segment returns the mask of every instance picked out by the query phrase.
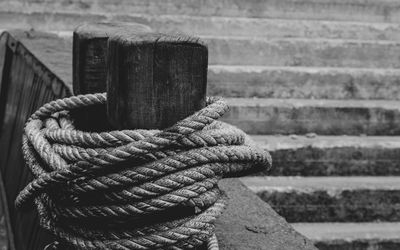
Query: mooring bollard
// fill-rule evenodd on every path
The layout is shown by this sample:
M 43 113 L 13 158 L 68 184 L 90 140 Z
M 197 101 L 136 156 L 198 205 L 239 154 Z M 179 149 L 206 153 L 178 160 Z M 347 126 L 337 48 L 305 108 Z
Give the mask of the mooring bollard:
M 103 124 L 96 128 L 107 128 L 110 124 L 117 129 L 163 129 L 192 114 L 206 105 L 206 98 L 208 52 L 207 47 L 196 39 L 187 37 L 152 33 L 146 26 L 131 24 L 88 24 L 78 27 L 74 32 L 74 58 L 73 63 L 74 75 L 73 88 L 74 94 L 83 94 L 104 92 L 107 88 L 107 121 L 105 125 L 105 106 L 92 110 L 85 110 L 77 115 L 83 119 L 83 128 L 90 129 L 99 122 Z M 199 250 L 207 249 L 206 245 L 195 248 Z
M 99 94 L 73 97 L 52 102 L 39 109 L 26 124 L 23 146 L 26 162 L 36 179 L 21 192 L 16 202 L 17 206 L 29 205 L 35 198 L 35 205 L 39 212 L 41 227 L 47 228 L 59 243 L 50 245 L 47 249 L 70 249 L 63 244 L 74 245 L 73 249 L 147 249 L 159 248 L 156 242 L 151 243 L 148 239 L 161 240 L 176 247 L 194 243 L 199 246 L 211 236 L 210 232 L 200 230 L 200 238 L 184 238 L 193 228 L 179 229 L 181 233 L 176 234 L 176 228 L 162 232 L 161 239 L 151 233 L 141 238 L 130 239 L 128 228 L 137 236 L 142 235 L 139 223 L 146 222 L 151 226 L 157 214 L 146 214 L 146 210 L 151 212 L 159 206 L 170 206 L 165 198 L 170 198 L 181 192 L 199 191 L 211 184 L 214 189 L 206 189 L 208 198 L 198 198 L 199 193 L 192 198 L 181 200 L 173 199 L 173 209 L 162 214 L 164 221 L 178 215 L 185 219 L 187 215 L 196 217 L 203 214 L 205 210 L 222 205 L 218 200 L 221 196 L 213 196 L 217 190 L 223 190 L 231 199 L 225 213 L 215 221 L 218 216 L 214 216 L 207 227 L 215 228 L 222 249 L 313 249 L 311 242 L 297 233 L 265 203 L 258 198 L 237 180 L 227 179 L 217 183 L 220 177 L 253 165 L 269 166 L 268 153 L 243 143 L 246 136 L 240 131 L 226 124 L 215 122 L 226 110 L 226 104 L 214 98 L 208 99 L 208 106 L 190 118 L 186 117 L 169 128 L 159 132 L 148 130 L 118 130 L 101 133 L 83 131 L 73 125 L 82 118 L 68 117 L 68 112 L 83 106 L 86 110 L 97 105 L 103 106 L 103 118 L 98 121 L 106 124 L 106 96 Z M 51 239 L 28 224 L 17 224 L 16 238 L 8 234 L 11 243 L 18 241 L 17 249 L 41 250 Z M 199 172 L 212 174 L 190 188 L 178 186 L 178 193 L 167 191 L 166 196 L 152 195 L 153 191 L 140 190 L 145 186 L 158 185 L 162 179 L 168 185 L 191 179 L 190 175 L 199 176 Z M 176 172 L 169 166 L 165 169 L 181 176 L 176 182 L 164 177 L 156 168 L 147 168 L 143 161 L 156 167 L 163 162 L 184 168 Z M 56 61 L 46 60 L 48 66 L 63 76 L 63 82 L 70 82 L 64 62 L 68 60 L 56 56 Z M 172 52 L 163 54 L 163 63 L 178 77 L 188 64 L 175 68 L 176 59 L 170 60 Z M 36 109 L 45 102 L 56 98 L 45 92 L 34 98 L 24 98 L 24 104 L 28 101 Z M 31 82 L 19 82 L 21 74 L 11 73 L 5 67 L 3 72 L 23 86 L 23 96 L 30 96 Z M 128 59 L 126 63 L 119 61 L 122 68 L 131 63 L 133 72 L 120 71 L 118 76 L 129 78 L 137 76 L 134 72 L 142 70 Z M 119 128 L 119 119 L 135 110 L 134 105 L 124 110 L 119 102 L 120 115 L 112 118 L 115 126 Z M 169 86 L 171 76 L 158 67 L 156 73 L 161 73 L 160 82 Z M 124 34 L 119 38 L 135 40 L 129 45 L 151 44 L 151 40 L 141 43 L 137 37 Z M 93 68 L 86 71 L 84 79 L 93 79 L 106 72 L 97 72 Z M 42 45 L 43 41 L 22 35 L 17 38 Z M 163 145 L 169 145 L 165 152 L 157 149 L 152 154 L 156 140 Z M 46 46 L 33 47 L 33 54 L 43 55 L 42 51 L 49 51 Z M 38 85 L 40 90 L 50 84 L 35 67 L 33 71 L 41 76 L 38 81 L 46 80 L 46 84 Z M 70 55 L 70 46 L 57 39 L 56 43 Z M 148 111 L 154 118 L 159 116 L 151 109 L 143 109 L 138 113 L 145 117 Z M 143 210 L 144 214 L 124 216 L 130 209 Z M 22 165 L 11 161 L 5 168 L 7 172 Z M 105 64 L 105 60 L 99 53 L 89 59 Z M 116 229 L 120 229 L 124 240 L 115 242 Z M 115 91 L 115 96 L 130 98 L 122 89 Z M 14 189 L 5 189 L 1 186 L 3 200 L 6 192 L 13 193 Z M 202 107 L 201 94 L 193 100 Z M 38 63 L 50 75 L 55 75 L 46 66 Z M 24 63 L 16 52 L 12 58 Z M 176 108 L 172 105 L 167 107 L 171 115 Z M 124 126 L 138 126 L 124 120 Z M 148 174 L 159 177 L 142 180 Z M 15 223 L 6 215 L 7 224 Z M 129 185 L 122 188 L 118 186 L 129 181 Z M 145 202 L 141 203 L 141 194 L 146 196 Z M 182 237 L 189 241 L 179 241 L 176 237 Z M 93 34 L 89 43 L 97 40 Z M 168 235 L 174 235 L 175 239 L 168 240 Z M 145 100 L 158 101 L 151 96 Z M 110 228 L 106 225 L 120 221 Z M 175 103 L 173 98 L 164 104 Z M 6 34 L 7 39 L 12 39 L 11 34 Z M 202 128 L 202 124 L 214 124 Z M 120 203 L 108 203 L 114 199 Z M 125 58 L 128 54 L 122 54 L 120 58 Z M 195 73 L 195 77 L 206 77 Z M 65 97 L 67 92 L 63 93 L 59 98 Z M 180 163 L 176 159 L 187 159 Z M 194 85 L 202 82 L 193 80 Z M 178 99 L 177 104 L 186 102 Z M 26 116 L 18 119 L 24 122 Z M 110 186 L 109 192 L 103 189 Z M 129 91 L 141 91 L 136 88 Z M 204 220 L 208 216 L 199 216 Z M 89 120 L 84 118 L 82 124 Z M 162 136 L 153 135 L 160 132 Z M 124 84 L 131 83 L 127 79 Z M 5 93 L 12 96 L 13 92 Z M 195 220 L 193 225 L 199 225 Z M 177 40 L 176 44 L 183 45 Z M 109 214 L 103 218 L 104 213 Z

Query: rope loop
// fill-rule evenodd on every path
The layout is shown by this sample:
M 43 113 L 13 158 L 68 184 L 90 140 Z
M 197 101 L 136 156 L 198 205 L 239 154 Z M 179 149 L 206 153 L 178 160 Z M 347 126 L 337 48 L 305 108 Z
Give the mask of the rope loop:
M 209 249 L 217 250 L 218 246 L 214 231 L 214 222 L 224 209 L 227 199 L 218 186 L 218 182 L 222 177 L 238 175 L 253 169 L 269 168 L 272 164 L 269 153 L 257 147 L 245 133 L 236 127 L 217 121 L 229 108 L 222 99 L 212 97 L 207 99 L 207 107 L 163 130 L 119 130 L 97 133 L 82 131 L 75 127 L 73 116 L 70 111 L 96 105 L 105 105 L 107 100 L 106 93 L 74 96 L 53 101 L 42 106 L 29 118 L 25 126 L 22 143 L 23 156 L 35 179 L 21 191 L 16 200 L 17 208 L 27 208 L 31 203 L 35 205 L 39 213 L 41 226 L 56 236 L 57 243 L 77 249 L 183 249 L 194 248 L 208 242 Z

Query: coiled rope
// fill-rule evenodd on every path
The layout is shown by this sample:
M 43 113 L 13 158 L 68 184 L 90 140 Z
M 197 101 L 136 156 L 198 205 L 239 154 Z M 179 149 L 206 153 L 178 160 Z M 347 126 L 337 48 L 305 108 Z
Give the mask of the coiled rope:
M 58 241 L 75 249 L 185 249 L 197 247 L 208 241 L 210 249 L 218 249 L 214 231 L 216 218 L 221 214 L 227 199 L 218 187 L 218 180 L 227 175 L 235 175 L 254 168 L 271 167 L 271 158 L 269 153 L 255 146 L 246 134 L 237 128 L 217 120 L 229 109 L 222 99 L 208 98 L 206 107 L 165 130 L 127 130 L 93 133 L 77 130 L 69 111 L 95 105 L 106 105 L 106 94 L 88 94 L 56 100 L 44 105 L 33 114 L 26 123 L 23 138 L 23 151 L 24 157 L 35 179 L 22 190 L 16 200 L 16 206 L 20 208 L 35 204 L 39 214 L 41 226 L 55 235 Z

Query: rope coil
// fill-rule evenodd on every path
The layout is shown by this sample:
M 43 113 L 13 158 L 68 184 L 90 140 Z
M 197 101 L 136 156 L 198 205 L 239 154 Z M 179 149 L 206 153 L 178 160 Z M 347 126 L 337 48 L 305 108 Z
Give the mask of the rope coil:
M 106 94 L 88 94 L 56 100 L 46 104 L 40 108 L 30 117 L 25 126 L 22 146 L 24 158 L 35 179 L 22 190 L 16 200 L 16 207 L 23 208 L 34 203 L 38 211 L 41 226 L 55 235 L 59 242 L 75 249 L 185 249 L 198 247 L 208 241 L 209 249 L 219 249 L 214 233 L 214 222 L 224 209 L 227 199 L 218 186 L 218 182 L 223 176 L 236 175 L 254 168 L 271 167 L 271 158 L 269 153 L 257 147 L 244 132 L 237 128 L 217 120 L 229 109 L 226 103 L 219 98 L 208 98 L 206 107 L 165 130 L 127 130 L 93 133 L 77 130 L 69 111 L 95 105 L 106 105 Z

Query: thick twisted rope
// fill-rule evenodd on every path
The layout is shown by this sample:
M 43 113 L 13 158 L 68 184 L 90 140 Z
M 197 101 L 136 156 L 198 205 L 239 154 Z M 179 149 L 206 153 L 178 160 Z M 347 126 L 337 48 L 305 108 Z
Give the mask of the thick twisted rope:
M 217 121 L 229 108 L 221 99 L 209 98 L 206 107 L 187 118 L 164 130 L 127 130 L 93 133 L 77 130 L 71 117 L 69 111 L 93 105 L 106 105 L 106 94 L 89 94 L 56 100 L 44 105 L 32 115 L 26 124 L 23 139 L 23 151 L 24 157 L 35 178 L 20 193 L 16 200 L 16 207 L 25 207 L 33 202 L 38 210 L 41 226 L 56 236 L 59 242 L 75 249 L 188 249 L 201 245 L 208 241 L 209 249 L 218 249 L 214 232 L 214 222 L 224 208 L 226 199 L 223 193 L 218 187 L 218 180 L 225 176 L 237 174 L 254 168 L 271 167 L 271 158 L 267 152 L 255 146 L 245 133 L 233 126 Z

